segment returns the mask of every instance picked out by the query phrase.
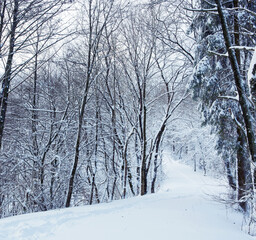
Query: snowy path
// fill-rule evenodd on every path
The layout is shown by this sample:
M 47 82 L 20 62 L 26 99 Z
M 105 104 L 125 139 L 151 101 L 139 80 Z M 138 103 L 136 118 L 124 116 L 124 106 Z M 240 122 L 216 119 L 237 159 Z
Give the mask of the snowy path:
M 164 163 L 168 177 L 161 188 L 160 192 L 156 194 L 92 206 L 80 207 L 26 215 L 0 220 L 0 240 L 84 240 L 88 239 L 103 240 L 154 240 L 158 239 L 165 240 L 248 240 L 253 238 L 240 231 L 241 223 L 241 216 L 228 210 L 222 205 L 211 200 L 210 194 L 216 193 L 223 191 L 216 180 L 194 173 L 191 168 L 182 165 L 168 160 Z

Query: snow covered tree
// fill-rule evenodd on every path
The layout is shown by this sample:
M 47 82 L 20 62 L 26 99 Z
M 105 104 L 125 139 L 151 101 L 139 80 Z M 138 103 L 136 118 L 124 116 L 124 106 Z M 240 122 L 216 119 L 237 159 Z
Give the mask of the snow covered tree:
M 16 74 L 18 74 L 21 69 L 28 64 L 33 57 L 28 53 L 25 58 L 23 53 L 38 39 L 34 38 L 35 32 L 58 14 L 62 10 L 63 2 L 62 0 L 45 2 L 36 0 L 27 1 L 13 0 L 7 0 L 5 1 L 1 1 L 0 7 L 1 15 L 0 38 L 0 49 L 2 62 L 1 67 L 3 67 L 4 71 L 1 78 L 2 82 L 0 101 L 1 110 L 0 115 L 0 146 L 2 146 L 2 141 L 7 109 L 9 92 L 11 85 L 11 81 Z
M 249 5 L 244 5 L 244 2 L 230 1 L 222 4 L 218 1 L 201 1 L 198 6 L 200 12 L 195 19 L 193 25 L 198 44 L 195 60 L 195 65 L 194 78 L 191 85 L 194 90 L 194 97 L 202 99 L 202 110 L 204 115 L 205 123 L 213 125 L 218 133 L 219 139 L 218 148 L 222 154 L 225 162 L 228 180 L 230 185 L 235 191 L 238 186 L 238 201 L 241 207 L 244 211 L 248 210 L 248 202 L 250 197 L 252 186 L 251 166 L 249 154 L 253 162 L 255 153 L 254 132 L 252 107 L 248 99 L 247 70 L 251 55 L 247 53 L 247 48 L 252 43 L 246 33 L 253 31 L 252 14 L 248 16 L 244 14 Z M 244 25 L 245 17 L 252 25 Z M 238 7 L 243 8 L 238 13 Z M 216 11 L 219 11 L 216 17 Z M 237 174 L 237 179 L 234 175 Z
M 61 35 L 64 28 L 58 16 L 64 10 L 63 1 L 8 1 L 1 1 L 0 7 L 1 9 L 1 60 L 2 87 L 0 99 L 1 99 L 1 128 L 0 133 L 1 151 L 1 155 L 0 159 L 2 167 L 2 174 L 0 179 L 1 204 L 2 208 L 1 216 L 5 216 L 19 214 L 23 212 L 27 212 L 50 209 L 49 201 L 45 197 L 46 193 L 49 189 L 45 180 L 49 175 L 48 161 L 46 161 L 47 154 L 50 152 L 53 139 L 57 119 L 53 120 L 53 104 L 49 107 L 48 103 L 52 101 L 47 97 L 43 99 L 42 95 L 50 89 L 50 82 L 46 83 L 51 77 L 42 77 L 42 68 L 55 52 L 51 48 L 58 43 L 66 34 Z M 52 124 L 52 128 L 48 127 Z

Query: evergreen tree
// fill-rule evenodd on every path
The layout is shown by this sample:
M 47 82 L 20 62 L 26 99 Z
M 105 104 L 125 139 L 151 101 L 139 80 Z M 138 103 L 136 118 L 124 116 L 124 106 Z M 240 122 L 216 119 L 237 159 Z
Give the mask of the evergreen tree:
M 194 73 L 191 85 L 193 89 L 194 97 L 201 99 L 202 103 L 201 108 L 203 115 L 205 124 L 210 124 L 218 134 L 219 139 L 216 147 L 222 156 L 225 163 L 228 180 L 231 187 L 236 192 L 240 207 L 245 211 L 247 211 L 248 192 L 252 190 L 252 179 L 250 167 L 249 156 L 250 152 L 245 129 L 246 125 L 243 117 L 243 113 L 239 99 L 239 93 L 227 53 L 227 48 L 220 19 L 216 12 L 216 6 L 215 1 L 200 1 L 199 8 L 203 10 L 196 15 L 192 24 L 192 28 L 196 36 L 197 44 Z M 239 46 L 243 45 L 247 47 L 252 45 L 253 40 L 246 33 L 254 31 L 255 24 L 253 22 L 254 16 L 246 14 L 246 10 L 236 11 L 237 7 L 245 8 L 249 11 L 253 4 L 239 3 L 235 0 L 232 2 L 224 2 L 223 5 L 226 20 L 229 27 L 229 33 L 231 37 L 232 45 Z M 246 85 L 246 74 L 251 55 L 245 48 L 238 47 L 235 51 L 235 57 L 240 69 L 242 82 Z M 242 93 L 248 95 L 248 85 Z

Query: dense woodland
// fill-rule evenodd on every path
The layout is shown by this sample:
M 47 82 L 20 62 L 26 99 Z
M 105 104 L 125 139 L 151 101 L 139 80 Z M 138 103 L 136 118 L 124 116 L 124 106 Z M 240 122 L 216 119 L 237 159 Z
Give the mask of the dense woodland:
M 181 159 L 204 173 L 226 178 L 230 186 L 230 195 L 224 199 L 243 212 L 250 227 L 255 224 L 256 148 L 255 112 L 256 96 L 256 56 L 252 58 L 256 41 L 256 2 L 248 0 L 173 0 L 132 2 L 113 0 L 0 0 L 0 76 L 1 80 L 0 103 L 0 217 L 87 204 L 92 204 L 156 192 L 162 178 L 162 151 L 170 151 L 174 158 Z

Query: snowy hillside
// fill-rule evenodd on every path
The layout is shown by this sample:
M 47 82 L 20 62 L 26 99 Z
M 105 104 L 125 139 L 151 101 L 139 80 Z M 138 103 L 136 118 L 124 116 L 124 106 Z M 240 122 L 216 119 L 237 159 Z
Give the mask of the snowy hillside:
M 242 218 L 240 214 L 236 213 L 228 209 L 223 205 L 212 200 L 212 196 L 224 191 L 225 189 L 219 185 L 218 181 L 194 172 L 188 167 L 175 162 L 165 159 L 164 165 L 167 177 L 158 194 L 117 201 L 111 203 L 58 210 L 42 213 L 31 214 L 3 219 L 0 222 L 0 240 L 68 240 L 72 239 L 81 240 L 88 239 L 113 240 L 117 239 L 130 240 L 143 239 L 148 240 L 159 239 L 163 240 L 167 239 L 180 240 L 237 240 L 254 239 L 241 231 Z

